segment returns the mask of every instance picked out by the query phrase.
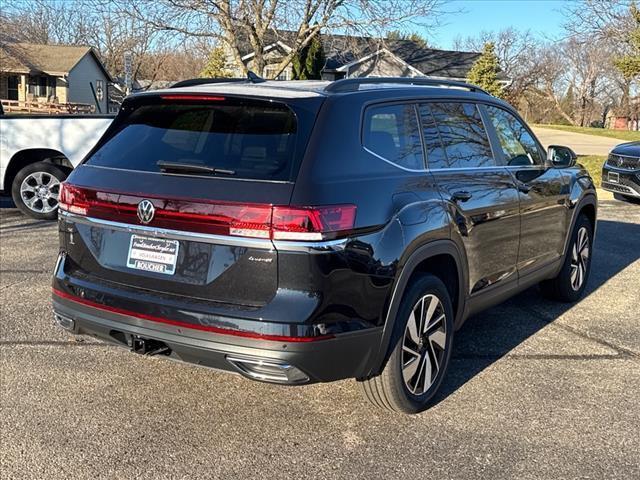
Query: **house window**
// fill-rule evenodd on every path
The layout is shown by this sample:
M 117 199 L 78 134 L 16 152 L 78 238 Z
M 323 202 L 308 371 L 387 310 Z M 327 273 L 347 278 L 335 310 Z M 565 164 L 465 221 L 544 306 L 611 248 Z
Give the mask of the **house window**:
M 19 100 L 19 77 L 14 75 L 10 75 L 12 76 L 8 76 L 7 83 L 8 81 L 8 90 L 7 92 L 8 100 Z
M 54 98 L 57 96 L 56 87 L 56 78 L 54 77 L 48 77 L 48 82 L 47 97 L 50 98 Z
M 37 92 L 37 96 L 44 97 L 48 96 L 47 95 L 47 91 L 48 81 L 47 77 L 41 76 L 38 79 Z
M 41 97 L 46 98 L 50 96 L 55 96 L 55 78 L 47 76 L 30 76 L 28 82 L 28 93 L 36 97 Z
M 267 65 L 264 70 L 265 76 L 270 79 L 273 78 L 276 80 L 290 80 L 290 69 L 287 68 L 276 77 L 274 78 L 275 75 L 278 70 L 278 66 L 275 64 L 273 65 Z

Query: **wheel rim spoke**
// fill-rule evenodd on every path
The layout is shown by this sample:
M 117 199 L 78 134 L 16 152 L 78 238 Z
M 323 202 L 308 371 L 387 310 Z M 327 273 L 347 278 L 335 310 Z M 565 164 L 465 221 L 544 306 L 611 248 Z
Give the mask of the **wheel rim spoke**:
M 48 213 L 53 211 L 58 207 L 58 203 L 60 188 L 60 180 L 51 174 L 46 172 L 33 172 L 24 179 L 20 187 L 21 198 L 26 206 L 33 211 L 39 213 Z
M 418 300 L 412 310 L 407 321 L 402 347 L 402 371 L 403 379 L 408 390 L 415 395 L 424 394 L 432 385 L 432 381 L 437 375 L 445 352 L 447 340 L 446 323 L 446 317 L 442 303 L 436 295 L 428 294 Z
M 439 300 L 433 295 L 430 299 L 423 324 L 423 328 L 421 333 L 426 333 L 427 329 L 430 325 L 436 309 L 440 304 Z M 423 301 L 424 304 L 424 298 Z
M 428 389 L 431 384 L 432 372 L 432 367 L 431 362 L 428 355 L 425 354 L 423 358 L 423 362 L 419 380 L 421 379 L 420 386 L 422 387 L 418 393 L 424 393 Z
M 590 253 L 589 234 L 585 227 L 581 227 L 578 232 L 576 240 L 572 248 L 572 252 L 570 268 L 570 279 L 571 287 L 577 292 L 583 285 L 585 281 L 587 272 Z
M 416 344 L 418 344 L 420 339 L 418 332 L 418 328 L 417 321 L 415 314 L 415 310 L 414 312 L 413 310 L 408 321 L 407 327 L 408 327 L 410 337 L 412 341 Z
M 431 334 L 429 338 L 432 343 L 432 344 L 436 344 L 437 346 L 443 350 L 445 349 L 446 341 L 446 336 L 445 332 L 441 330 L 438 330 Z
M 403 365 L 403 377 L 406 379 L 412 379 L 415 375 L 421 362 L 421 356 L 414 357 Z M 415 389 L 411 390 L 415 392 Z

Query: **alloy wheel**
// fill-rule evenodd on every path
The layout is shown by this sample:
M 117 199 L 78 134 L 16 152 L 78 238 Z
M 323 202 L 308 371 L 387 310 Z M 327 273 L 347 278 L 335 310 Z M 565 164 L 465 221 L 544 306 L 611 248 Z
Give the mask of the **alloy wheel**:
M 441 301 L 436 295 L 428 294 L 419 299 L 412 310 L 405 329 L 402 348 L 402 374 L 405 385 L 412 394 L 420 395 L 426 392 L 436 379 L 444 358 L 447 334 L 446 327 L 446 314 Z
M 40 171 L 29 174 L 22 182 L 20 188 L 21 199 L 29 209 L 37 213 L 50 213 L 58 207 L 58 200 L 60 188 L 60 181 L 52 174 Z
M 578 291 L 583 285 L 585 281 L 590 254 L 589 235 L 588 231 L 586 227 L 581 227 L 578 232 L 576 240 L 572 248 L 570 272 L 570 276 L 571 286 L 574 291 Z

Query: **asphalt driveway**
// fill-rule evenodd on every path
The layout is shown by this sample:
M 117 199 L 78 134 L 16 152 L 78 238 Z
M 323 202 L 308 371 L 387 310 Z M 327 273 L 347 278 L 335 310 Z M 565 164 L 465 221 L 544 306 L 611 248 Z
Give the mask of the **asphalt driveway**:
M 640 206 L 605 201 L 601 206 L 592 276 L 587 297 L 574 306 L 547 302 L 533 289 L 468 321 L 456 338 L 452 364 L 437 405 L 421 415 L 409 417 L 374 410 L 364 402 L 354 381 L 290 388 L 250 382 L 242 378 L 156 358 L 146 358 L 88 339 L 74 338 L 54 326 L 50 306 L 50 276 L 57 250 L 55 224 L 30 220 L 11 209 L 0 209 L 0 409 L 0 471 L 3 479 L 16 478 L 220 478 L 492 478 L 640 478 L 640 324 L 638 320 L 640 273 Z
M 579 155 L 608 155 L 612 148 L 621 143 L 625 140 L 564 131 L 538 127 L 532 127 L 534 132 L 545 148 L 551 145 L 561 145 L 570 147 Z

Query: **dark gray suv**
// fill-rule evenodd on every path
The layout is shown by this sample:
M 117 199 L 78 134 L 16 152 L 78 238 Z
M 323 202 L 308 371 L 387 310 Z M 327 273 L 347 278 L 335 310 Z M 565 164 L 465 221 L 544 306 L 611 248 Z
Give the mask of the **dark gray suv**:
M 256 80 L 224 83 L 188 82 L 171 89 L 129 96 L 109 130 L 63 185 L 60 197 L 60 253 L 53 280 L 53 305 L 58 324 L 75 333 L 92 335 L 147 355 L 161 355 L 240 374 L 252 379 L 291 385 L 356 378 L 374 405 L 412 414 L 427 408 L 442 382 L 450 357 L 454 335 L 465 319 L 538 283 L 546 296 L 573 302 L 583 294 L 589 274 L 597 204 L 594 184 L 571 150 L 560 146 L 545 150 L 512 107 L 469 84 L 425 79 L 350 79 L 333 82 L 262 82 Z

